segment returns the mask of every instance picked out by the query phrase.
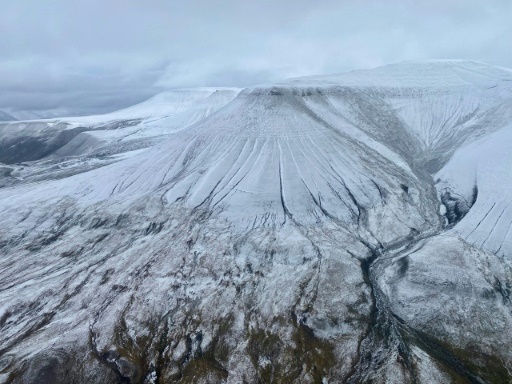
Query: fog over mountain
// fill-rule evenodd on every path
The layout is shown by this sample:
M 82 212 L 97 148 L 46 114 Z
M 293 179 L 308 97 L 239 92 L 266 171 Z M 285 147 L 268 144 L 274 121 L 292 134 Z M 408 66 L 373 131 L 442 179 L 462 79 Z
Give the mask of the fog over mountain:
M 207 0 L 194 0 L 185 2 L 116 0 L 106 2 L 97 0 L 74 2 L 59 0 L 48 2 L 19 0 L 2 2 L 0 6 L 0 110 L 11 109 L 8 113 L 15 116 L 18 111 L 29 111 L 34 116 L 55 117 L 54 110 L 69 115 L 104 113 L 132 105 L 167 89 L 203 86 L 227 86 L 244 87 L 291 77 L 340 72 L 353 69 L 369 68 L 404 60 L 433 59 L 472 59 L 512 68 L 512 30 L 510 26 L 512 3 L 507 0 L 447 0 L 325 1 L 314 3 L 310 1 L 268 0 L 253 2 L 230 0 L 214 3 Z

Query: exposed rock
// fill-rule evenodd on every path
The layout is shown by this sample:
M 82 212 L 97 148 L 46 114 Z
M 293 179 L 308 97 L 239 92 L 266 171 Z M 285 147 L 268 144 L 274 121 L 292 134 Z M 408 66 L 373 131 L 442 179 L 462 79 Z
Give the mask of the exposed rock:
M 185 94 L 182 106 L 172 94 L 175 115 L 156 115 L 161 100 L 125 112 L 108 121 L 93 119 L 97 141 L 70 142 L 62 152 L 76 159 L 48 158 L 27 164 L 14 164 L 11 184 L 0 191 L 0 381 L 20 383 L 144 383 L 373 382 L 378 383 L 511 382 L 512 363 L 510 329 L 512 325 L 510 243 L 508 237 L 508 193 L 497 199 L 487 175 L 474 179 L 473 167 L 454 177 L 457 161 L 485 149 L 489 138 L 503 137 L 512 118 L 512 72 L 474 62 L 432 62 L 403 64 L 331 77 L 309 78 L 247 90 Z M 103 145 L 89 153 L 80 143 Z M 504 147 L 495 155 L 508 161 Z M 459 239 L 468 227 L 474 232 Z M 481 216 L 487 210 L 491 225 Z

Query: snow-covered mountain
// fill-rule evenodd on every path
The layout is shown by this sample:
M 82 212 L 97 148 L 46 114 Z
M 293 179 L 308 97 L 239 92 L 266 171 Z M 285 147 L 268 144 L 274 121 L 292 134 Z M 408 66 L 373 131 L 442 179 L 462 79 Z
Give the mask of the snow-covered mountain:
M 120 111 L 103 115 L 40 120 L 23 121 L 0 124 L 0 162 L 11 165 L 16 177 L 4 179 L 4 184 L 32 181 L 43 179 L 64 177 L 111 163 L 124 153 L 130 153 L 150 147 L 162 141 L 166 136 L 191 125 L 204 118 L 232 100 L 240 90 L 231 88 L 203 88 L 168 91 L 160 94 L 142 103 Z M 42 160 L 28 167 L 23 164 L 19 166 L 14 164 Z
M 223 382 L 382 383 L 511 382 L 512 361 L 512 288 L 511 193 L 512 71 L 466 60 L 403 63 L 339 75 L 303 78 L 247 89 L 200 89 L 168 92 L 133 107 L 109 115 L 1 125 L 0 158 L 4 161 L 0 205 L 0 382 L 29 383 L 114 383 Z

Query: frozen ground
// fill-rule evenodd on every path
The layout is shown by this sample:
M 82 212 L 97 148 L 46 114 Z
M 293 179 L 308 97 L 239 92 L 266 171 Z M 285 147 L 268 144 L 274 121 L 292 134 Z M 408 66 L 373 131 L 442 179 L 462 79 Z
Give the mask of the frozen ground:
M 1 140 L 18 150 L 0 150 L 3 161 L 0 197 L 0 382 L 35 383 L 301 382 L 306 383 L 344 382 L 501 383 L 512 381 L 511 230 L 511 173 L 512 71 L 464 60 L 405 63 L 340 75 L 305 78 L 242 90 L 205 89 L 166 93 L 140 105 L 106 116 L 1 125 Z M 19 161 L 20 152 L 35 153 L 39 157 Z M 63 145 L 49 145 L 59 137 Z M 62 136 L 76 131 L 67 142 Z

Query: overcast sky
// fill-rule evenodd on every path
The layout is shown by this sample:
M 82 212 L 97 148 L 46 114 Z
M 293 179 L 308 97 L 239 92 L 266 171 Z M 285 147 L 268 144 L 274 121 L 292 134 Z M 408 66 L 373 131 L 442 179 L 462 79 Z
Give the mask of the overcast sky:
M 0 0 L 0 109 L 7 107 L 24 110 L 41 110 L 63 108 L 79 113 L 93 113 L 109 111 L 136 103 L 164 89 L 201 86 L 246 86 L 297 76 L 341 72 L 352 69 L 367 68 L 404 60 L 447 58 L 472 59 L 512 67 L 512 0 L 211 0 Z

